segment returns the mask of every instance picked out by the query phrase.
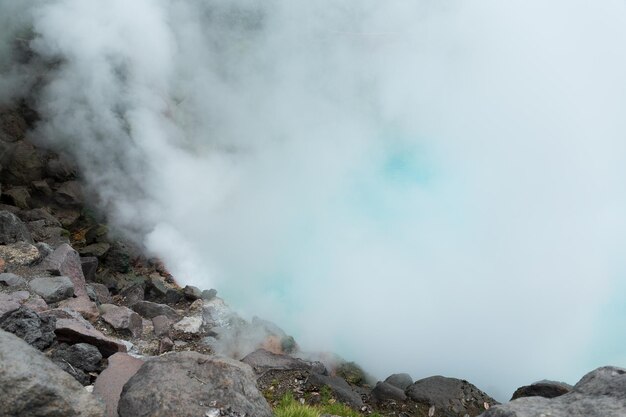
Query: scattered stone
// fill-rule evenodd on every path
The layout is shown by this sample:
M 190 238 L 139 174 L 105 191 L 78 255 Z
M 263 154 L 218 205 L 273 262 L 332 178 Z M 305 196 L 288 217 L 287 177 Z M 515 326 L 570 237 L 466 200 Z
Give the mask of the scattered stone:
M 191 286 L 187 285 L 183 290 L 183 294 L 185 298 L 191 301 L 194 301 L 202 298 L 202 291 L 198 288 L 194 286 Z
M 359 409 L 364 406 L 361 396 L 351 388 L 349 384 L 342 378 L 335 376 L 329 376 L 313 373 L 312 373 L 306 381 L 306 386 L 310 388 L 314 388 L 320 391 L 323 387 L 327 386 L 333 396 L 339 401 L 346 404 L 355 409 Z
M 382 402 L 390 400 L 397 401 L 406 401 L 406 396 L 405 392 L 401 389 L 389 383 L 385 382 L 378 382 L 373 390 L 371 394 L 373 399 L 378 402 Z
M 99 304 L 112 304 L 112 298 L 109 291 L 105 285 L 98 283 L 89 283 L 87 284 L 88 292 L 90 288 L 93 293 L 94 297 L 92 300 Z M 91 298 L 91 294 L 90 297 Z
M 83 319 L 82 321 L 75 318 L 61 318 L 57 319 L 55 332 L 60 342 L 75 343 L 84 342 L 96 346 L 104 358 L 108 357 L 117 352 L 126 352 L 126 346 L 119 340 L 108 337 L 103 334 Z
M 518 398 L 538 396 L 546 398 L 554 398 L 569 393 L 573 388 L 571 385 L 560 382 L 548 381 L 539 381 L 539 382 L 526 386 L 521 387 L 516 390 L 512 396 L 511 401 Z
M 244 357 L 241 361 L 251 366 L 255 373 L 260 375 L 269 370 L 304 370 L 316 373 L 323 374 L 327 373 L 326 369 L 321 362 L 310 362 L 297 358 L 286 355 L 278 354 L 270 352 L 264 349 L 259 349 Z
M 123 387 L 126 383 L 139 369 L 145 362 L 141 360 L 124 353 L 117 353 L 109 357 L 107 367 L 97 378 L 95 382 L 93 392 L 98 396 L 104 400 L 106 407 L 105 417 L 118 417 L 118 404 L 121 392 Z
M 159 304 L 148 301 L 140 301 L 132 305 L 132 309 L 144 317 L 150 319 L 160 315 L 164 315 L 170 319 L 174 321 L 180 320 L 180 316 L 175 310 L 168 306 L 163 304 Z
M 626 369 L 614 367 L 601 367 L 587 374 L 576 384 L 571 392 L 551 399 L 539 396 L 525 397 L 517 399 L 508 403 L 491 407 L 480 417 L 535 417 L 542 416 L 565 417 L 621 417 L 626 415 Z
M 202 317 L 191 316 L 193 317 L 185 317 L 173 325 L 173 329 L 179 333 L 183 333 L 189 335 L 195 335 L 200 334 L 203 323 Z
M 32 238 L 25 224 L 13 213 L 4 210 L 0 212 L 0 245 L 6 245 L 18 242 L 25 242 L 32 243 Z
M 22 286 L 26 284 L 26 281 L 21 277 L 12 273 L 0 273 L 0 286 L 6 286 L 11 287 Z
M 0 318 L 7 314 L 12 312 L 20 308 L 20 300 L 19 300 L 12 296 L 4 293 L 0 293 Z
M 110 244 L 103 242 L 95 243 L 84 247 L 79 250 L 80 255 L 84 257 L 102 257 L 108 252 L 110 248 Z
M 81 314 L 81 316 L 91 322 L 95 322 L 98 318 L 100 314 L 98 308 L 95 303 L 86 297 L 80 297 L 76 298 L 71 298 L 60 302 L 59 307 L 64 308 L 68 308 L 73 310 Z
M 170 319 L 163 315 L 152 317 L 152 324 L 153 322 L 155 336 L 159 337 L 164 336 L 169 336 L 170 334 L 172 322 Z
M 118 306 L 111 304 L 104 304 L 100 307 L 103 312 L 102 319 L 118 331 L 125 333 L 134 337 L 140 336 L 142 332 L 143 326 L 142 320 L 139 314 L 128 308 L 123 306 Z
M 467 381 L 453 378 L 449 378 L 441 376 L 432 376 L 415 382 L 404 391 L 408 397 L 417 402 L 427 405 L 435 407 L 435 409 L 462 415 L 465 413 L 474 415 L 485 410 L 485 404 L 491 405 L 498 404 L 495 400 Z
M 73 296 L 75 290 L 73 282 L 69 277 L 63 276 L 56 276 L 52 277 L 43 277 L 35 278 L 29 282 L 29 285 L 32 290 L 39 295 L 48 303 L 55 303 Z
M 3 330 L 14 334 L 22 339 L 27 343 L 40 350 L 47 348 L 52 344 L 55 338 L 55 328 L 56 318 L 52 317 L 41 317 L 34 311 L 26 307 L 21 307 L 11 312 L 5 314 L 0 319 L 0 326 Z
M 54 275 L 63 275 L 70 278 L 74 285 L 74 292 L 77 297 L 88 297 L 86 289 L 85 279 L 82 270 L 81 260 L 77 252 L 68 244 L 62 244 L 51 254 L 43 261 L 43 267 L 49 272 Z
M 393 374 L 386 378 L 384 382 L 388 383 L 399 388 L 404 391 L 414 382 L 412 378 L 409 374 L 405 373 L 396 373 L 398 374 Z
M 86 281 L 91 282 L 95 281 L 98 264 L 98 259 L 95 257 L 80 257 L 81 264 L 81 268 L 83 272 L 83 275 Z
M 217 292 L 215 289 L 211 289 L 209 290 L 204 290 L 201 295 L 203 300 L 209 301 L 213 299 L 217 296 Z
M 169 337 L 164 337 L 160 340 L 159 345 L 159 354 L 161 354 L 172 351 L 175 345 Z
M 104 412 L 104 406 L 91 394 L 85 391 L 81 385 L 42 354 L 14 335 L 0 330 L 0 390 L 2 394 L 2 416 L 24 416 L 53 417 L 67 416 L 82 417 L 101 417 Z
M 118 410 L 120 417 L 175 415 L 179 417 L 191 417 L 204 416 L 207 411 L 207 406 L 230 410 L 231 415 L 262 417 L 272 417 L 272 411 L 256 386 L 254 375 L 248 365 L 230 359 L 216 356 L 207 356 L 194 352 L 178 352 L 158 357 L 145 363 L 139 370 L 124 386 L 119 403 Z M 162 383 L 168 381 L 167 385 Z
M 14 267 L 21 266 L 31 265 L 37 262 L 40 258 L 39 250 L 31 244 L 26 242 L 19 242 L 0 246 L 0 258 L 4 259 L 6 264 Z

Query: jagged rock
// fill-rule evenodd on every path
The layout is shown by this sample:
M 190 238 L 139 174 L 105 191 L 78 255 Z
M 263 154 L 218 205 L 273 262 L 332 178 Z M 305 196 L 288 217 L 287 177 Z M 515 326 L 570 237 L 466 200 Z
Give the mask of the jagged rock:
M 0 273 L 0 286 L 5 286 L 12 287 L 21 286 L 26 284 L 26 281 L 21 277 L 12 273 Z
M 6 294 L 0 292 L 0 317 L 4 316 L 5 314 L 10 313 L 20 308 L 20 301 Z
M 361 396 L 351 388 L 349 384 L 342 378 L 335 376 L 330 376 L 313 373 L 308 377 L 306 384 L 307 387 L 319 390 L 326 386 L 337 400 L 348 405 L 353 408 L 360 409 L 363 405 Z
M 209 301 L 213 299 L 217 296 L 217 290 L 213 289 L 209 289 L 211 290 L 203 290 L 201 296 L 203 300 L 208 301 Z
M 145 298 L 151 301 L 159 302 L 165 300 L 167 293 L 171 288 L 165 283 L 164 278 L 154 272 L 153 274 L 151 274 L 149 279 L 146 283 L 146 287 Z
M 111 325 L 115 329 L 121 332 L 124 332 L 135 337 L 141 336 L 143 325 L 140 315 L 128 308 L 123 306 L 118 306 L 111 304 L 104 304 L 99 307 L 103 313 L 102 318 L 105 322 Z
M 601 367 L 587 374 L 576 384 L 571 392 L 551 399 L 537 396 L 519 398 L 511 402 L 493 407 L 480 416 L 482 417 L 538 417 L 542 416 L 561 417 L 622 417 L 626 415 L 626 369 L 614 367 Z
M 159 354 L 164 354 L 162 353 L 170 352 L 174 347 L 175 346 L 173 341 L 168 337 L 163 337 L 159 342 Z
M 39 250 L 31 244 L 26 242 L 17 242 L 6 245 L 0 245 L 0 256 L 10 267 L 15 267 L 31 265 L 37 262 L 40 258 Z
M 194 301 L 198 299 L 202 298 L 202 291 L 198 288 L 194 286 L 190 286 L 188 285 L 184 287 L 183 292 L 184 297 L 189 300 Z
M 157 337 L 165 336 L 169 336 L 170 334 L 172 322 L 170 319 L 163 315 L 152 317 L 153 328 L 154 326 L 154 332 Z
M 432 376 L 415 382 L 404 391 L 408 397 L 417 402 L 427 405 L 435 407 L 436 412 L 452 413 L 462 415 L 465 413 L 473 415 L 485 410 L 485 405 L 490 406 L 498 403 L 495 400 L 467 381 L 453 378 L 449 378 L 441 376 Z
M 77 252 L 68 244 L 62 244 L 51 254 L 43 261 L 43 267 L 49 272 L 54 275 L 63 275 L 69 277 L 74 285 L 74 294 L 78 297 L 88 297 L 86 289 L 85 279 L 82 270 L 81 260 Z
M 0 245 L 6 245 L 22 241 L 25 242 L 31 243 L 33 242 L 30 234 L 25 224 L 14 214 L 3 209 L 0 213 Z
M 170 289 L 166 292 L 165 299 L 166 304 L 170 305 L 174 305 L 178 303 L 183 297 L 179 290 L 174 289 Z
M 57 318 L 55 333 L 59 342 L 76 343 L 84 342 L 96 346 L 105 358 L 117 352 L 126 352 L 126 345 L 119 340 L 108 337 L 103 334 L 85 320 L 76 318 Z
M 84 390 L 81 385 L 42 354 L 17 337 L 4 331 L 0 331 L 0 398 L 2 398 L 2 408 L 0 412 L 2 416 L 47 417 L 71 416 L 76 417 L 102 417 L 104 413 L 104 406 L 91 394 Z
M 232 414 L 260 417 L 272 417 L 272 411 L 256 386 L 254 376 L 249 366 L 233 360 L 216 356 L 207 356 L 194 352 L 178 352 L 159 357 L 145 363 L 133 377 L 124 386 L 119 403 L 118 410 L 120 417 L 132 417 L 141 416 L 152 417 L 174 415 L 181 417 L 205 416 L 208 407 L 223 408 L 229 407 Z
M 84 257 L 101 257 L 105 255 L 109 250 L 111 245 L 105 242 L 98 242 L 84 247 L 79 250 L 80 255 Z
M 38 208 L 30 210 L 25 210 L 19 213 L 19 217 L 25 222 L 44 221 L 44 224 L 48 226 L 56 226 L 60 227 L 61 223 L 45 208 Z
M 123 273 L 127 273 L 130 269 L 130 257 L 129 250 L 127 246 L 119 242 L 115 242 L 111 247 L 108 252 L 104 260 L 104 265 L 111 270 L 117 272 Z
M 121 303 L 127 306 L 132 306 L 140 302 L 144 301 L 145 289 L 143 284 L 136 284 L 124 289 L 120 293 L 121 299 L 122 297 Z
M 29 282 L 29 285 L 32 290 L 39 295 L 48 303 L 55 303 L 73 296 L 75 289 L 73 282 L 69 277 L 63 276 L 56 276 L 52 277 L 43 277 L 35 278 Z
M 59 226 L 51 225 L 46 224 L 46 220 L 37 220 L 26 223 L 29 230 L 34 241 L 46 243 L 54 247 L 56 247 L 64 243 L 69 244 L 69 238 L 66 230 Z
M 200 334 L 203 323 L 202 317 L 191 316 L 193 317 L 184 317 L 179 321 L 175 323 L 172 327 L 176 332 L 185 334 L 190 335 L 195 335 Z
M 170 319 L 174 321 L 178 321 L 181 317 L 175 310 L 168 306 L 163 304 L 159 304 L 148 301 L 141 301 L 132 305 L 132 309 L 144 317 L 150 319 L 160 315 L 164 315 Z
M 310 362 L 297 358 L 292 357 L 287 355 L 283 355 L 270 352 L 264 349 L 258 349 L 244 357 L 241 361 L 251 366 L 255 373 L 260 375 L 269 370 L 305 370 L 321 374 L 326 374 L 327 372 L 324 366 L 321 362 Z
M 53 360 L 63 360 L 70 364 L 74 367 L 86 371 L 97 371 L 100 367 L 100 363 L 102 359 L 102 355 L 96 347 L 86 343 L 79 343 L 72 345 L 62 344 L 53 352 L 52 356 Z
M 91 322 L 95 322 L 99 316 L 99 312 L 98 308 L 95 303 L 91 301 L 88 297 L 77 297 L 64 300 L 59 303 L 59 308 L 68 308 L 73 310 L 77 312 L 84 318 Z
M 97 378 L 94 385 L 94 394 L 103 399 L 106 406 L 106 417 L 118 417 L 118 405 L 121 392 L 123 387 L 130 378 L 137 372 L 144 362 L 140 359 L 135 358 L 124 353 L 117 353 L 108 358 L 108 366 Z
M 30 205 L 31 196 L 27 188 L 22 186 L 23 187 L 15 187 L 7 190 L 3 190 L 2 195 L 2 199 L 10 204 L 20 208 L 21 209 L 29 209 Z
M 95 280 L 98 266 L 98 259 L 95 257 L 80 257 L 81 264 L 81 268 L 86 281 L 91 282 Z
M 54 198 L 57 203 L 64 206 L 80 206 L 83 202 L 83 197 L 82 190 L 80 184 L 76 181 L 68 181 L 61 184 L 54 195 Z
M 530 385 L 521 387 L 516 390 L 512 396 L 511 401 L 518 398 L 527 397 L 538 396 L 546 398 L 554 398 L 569 393 L 573 388 L 571 385 L 560 382 L 548 381 L 540 381 Z
M 98 224 L 90 228 L 86 233 L 85 237 L 87 245 L 97 242 L 106 237 L 108 230 L 107 226 L 102 224 Z
M 49 309 L 49 307 L 45 301 L 41 297 L 37 295 L 34 295 L 28 299 L 23 305 L 24 306 L 38 313 L 40 313 Z
M 407 389 L 414 382 L 412 378 L 409 374 L 405 373 L 396 373 L 398 374 L 393 374 L 386 378 L 384 382 L 386 382 L 403 390 L 403 391 Z
M 109 291 L 105 285 L 98 283 L 88 283 L 87 286 L 88 292 L 90 294 L 90 298 L 98 304 L 112 304 L 112 298 Z M 93 294 L 90 293 L 90 289 L 93 291 Z M 92 299 L 92 295 L 94 296 Z
M 385 382 L 378 382 L 373 390 L 372 389 L 371 395 L 374 400 L 378 402 L 383 402 L 388 400 L 401 401 L 406 401 L 406 395 L 403 390 L 389 383 Z
M 72 226 L 79 219 L 81 215 L 81 211 L 77 208 L 70 207 L 66 207 L 60 208 L 56 210 L 55 214 L 57 218 L 60 222 L 63 227 L 68 228 Z
M 32 189 L 37 193 L 39 193 L 44 196 L 49 197 L 53 194 L 52 190 L 50 186 L 46 180 L 39 180 L 37 181 L 33 181 L 31 184 Z
M 47 348 L 52 344 L 55 338 L 55 329 L 56 317 L 41 317 L 35 312 L 25 307 L 21 307 L 0 317 L 0 326 L 3 330 L 14 334 L 22 339 L 29 344 L 40 350 Z
M 31 144 L 24 141 L 19 141 L 14 144 L 8 154 L 8 160 L 3 171 L 3 177 L 10 183 L 16 185 L 27 185 L 42 178 L 44 164 L 43 159 L 43 152 L 37 149 Z
M 36 246 L 38 250 L 40 255 L 40 259 L 44 259 L 51 254 L 54 250 L 50 245 L 50 244 L 43 242 L 39 242 L 34 246 Z

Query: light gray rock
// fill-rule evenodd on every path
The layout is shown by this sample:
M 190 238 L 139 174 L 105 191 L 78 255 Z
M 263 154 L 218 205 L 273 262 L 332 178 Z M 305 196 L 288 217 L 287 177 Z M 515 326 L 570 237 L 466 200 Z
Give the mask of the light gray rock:
M 3 286 L 1 285 L 12 287 L 25 285 L 26 281 L 21 277 L 15 274 L 11 273 L 1 273 L 0 276 L 0 286 Z
M 164 417 L 168 416 L 187 417 L 205 416 L 210 408 L 229 409 L 230 415 L 241 415 L 259 417 L 272 417 L 272 411 L 257 388 L 254 375 L 248 365 L 224 357 L 203 355 L 195 352 L 180 352 L 164 355 L 146 362 L 139 370 L 124 386 L 120 399 L 118 409 L 119 417 Z
M 40 258 L 40 254 L 37 247 L 27 242 L 19 242 L 6 245 L 0 245 L 0 258 L 4 259 L 7 264 L 15 267 L 29 265 L 36 263 Z
M 42 354 L 14 335 L 0 330 L 0 396 L 2 400 L 1 417 L 58 417 L 62 416 L 83 417 L 102 417 L 104 413 L 104 405 L 89 393 L 75 380 Z
M 505 404 L 495 406 L 480 416 L 485 417 L 621 417 L 626 416 L 626 369 L 614 367 L 601 367 L 587 374 L 575 385 L 572 392 L 550 399 L 537 396 L 520 398 Z
M 72 297 L 74 294 L 74 285 L 71 279 L 65 276 L 56 276 L 52 277 L 43 277 L 35 278 L 29 282 L 29 285 L 32 290 L 39 295 L 48 303 L 54 303 Z
M 384 382 L 388 383 L 399 388 L 404 391 L 411 385 L 413 384 L 412 378 L 409 374 L 405 373 L 396 373 L 398 374 L 393 374 L 386 378 Z
M 32 243 L 32 239 L 27 227 L 15 214 L 2 210 L 4 211 L 0 211 L 0 244 L 5 245 L 22 241 L 25 242 Z

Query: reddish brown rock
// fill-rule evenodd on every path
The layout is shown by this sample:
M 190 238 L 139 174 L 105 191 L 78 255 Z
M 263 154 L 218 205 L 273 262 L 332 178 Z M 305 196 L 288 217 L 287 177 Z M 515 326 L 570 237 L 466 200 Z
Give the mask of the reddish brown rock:
M 71 298 L 60 302 L 58 307 L 64 308 L 68 308 L 80 313 L 82 317 L 90 321 L 90 322 L 94 322 L 98 319 L 99 315 L 99 311 L 95 303 L 86 297 L 80 297 L 76 298 Z
M 118 417 L 117 409 L 120 396 L 123 387 L 126 383 L 138 370 L 145 363 L 141 360 L 124 353 L 117 353 L 108 358 L 108 366 L 98 377 L 95 382 L 93 392 L 105 402 L 106 408 L 105 417 Z
M 143 327 L 143 322 L 141 317 L 135 312 L 127 307 L 110 304 L 104 304 L 100 306 L 103 313 L 102 318 L 105 322 L 111 325 L 115 329 L 121 332 L 124 332 L 136 337 L 141 335 Z
M 101 354 L 106 358 L 118 352 L 126 352 L 126 346 L 120 341 L 116 339 L 108 337 L 103 334 L 86 321 L 81 321 L 75 318 L 59 318 L 56 323 L 56 328 L 55 332 L 60 342 L 67 342 L 71 344 L 78 343 L 87 343 L 97 347 Z
M 160 340 L 159 345 L 159 354 L 162 354 L 170 351 L 174 348 L 174 344 L 170 338 L 169 337 L 165 337 Z
M 88 297 L 86 286 L 79 254 L 69 245 L 65 243 L 61 245 L 43 261 L 43 267 L 52 274 L 68 276 L 72 281 L 74 285 L 74 294 L 78 297 Z

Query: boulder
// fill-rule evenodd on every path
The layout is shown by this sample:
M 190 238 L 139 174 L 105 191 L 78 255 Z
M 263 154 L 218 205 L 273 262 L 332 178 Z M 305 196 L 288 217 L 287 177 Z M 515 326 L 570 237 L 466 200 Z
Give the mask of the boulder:
M 359 409 L 364 406 L 361 396 L 351 388 L 351 386 L 342 378 L 335 376 L 329 376 L 313 373 L 308 378 L 305 385 L 309 388 L 313 388 L 319 390 L 326 386 L 334 397 L 340 402 L 344 403 L 355 409 Z
M 74 284 L 70 278 L 66 276 L 55 276 L 53 277 L 40 277 L 32 279 L 29 283 L 30 288 L 44 299 L 48 303 L 55 303 L 73 296 L 75 289 Z
M 120 399 L 118 409 L 119 417 L 163 417 L 167 416 L 190 417 L 213 415 L 218 415 L 222 412 L 238 416 L 272 417 L 272 411 L 256 386 L 254 376 L 249 366 L 227 358 L 216 356 L 207 356 L 194 352 L 179 352 L 161 356 L 145 363 L 139 370 L 124 386 Z
M 25 224 L 13 213 L 4 210 L 0 212 L 0 244 L 5 245 L 22 241 L 25 242 L 32 243 L 32 238 Z
M 31 265 L 37 262 L 40 258 L 40 254 L 38 248 L 27 242 L 18 242 L 0 246 L 0 256 L 6 263 L 8 265 L 15 267 Z
M 55 341 L 55 333 L 56 317 L 42 317 L 34 311 L 26 307 L 21 307 L 0 317 L 0 326 L 3 330 L 14 334 L 36 348 L 42 350 L 50 346 Z
M 198 288 L 194 286 L 190 286 L 188 285 L 184 287 L 183 292 L 184 297 L 189 300 L 192 301 L 202 298 L 202 291 Z
M 326 370 L 324 366 L 321 362 L 311 362 L 285 355 L 273 353 L 263 349 L 259 349 L 244 357 L 241 361 L 251 366 L 255 373 L 259 375 L 264 373 L 269 370 L 304 370 L 322 374 L 326 374 Z
M 576 384 L 571 392 L 551 399 L 537 396 L 519 398 L 506 404 L 499 405 L 491 408 L 480 416 L 485 417 L 537 417 L 541 416 L 562 417 L 622 417 L 626 415 L 626 369 L 614 367 L 601 367 L 587 374 Z
M 45 167 L 45 174 L 59 181 L 64 181 L 72 179 L 76 174 L 76 166 L 72 160 L 67 157 L 63 155 L 59 155 L 55 157 L 48 160 Z
M 405 401 L 407 397 L 404 391 L 398 387 L 386 382 L 378 382 L 374 388 L 371 393 L 372 398 L 377 402 L 382 402 L 390 400 L 397 401 Z
M 396 373 L 398 374 L 393 374 L 386 378 L 384 382 L 386 382 L 403 390 L 403 391 L 407 389 L 414 382 L 412 378 L 409 374 L 405 373 Z
M 183 295 L 178 290 L 174 289 L 168 289 L 165 295 L 165 300 L 166 304 L 170 305 L 174 305 L 178 303 L 183 297 Z
M 449 378 L 441 376 L 435 376 L 422 379 L 417 381 L 407 388 L 405 392 L 408 397 L 415 401 L 429 406 L 434 407 L 435 412 L 451 413 L 461 415 L 466 414 L 475 415 L 492 405 L 497 404 L 495 400 L 467 381 L 453 378 Z
M 70 278 L 74 285 L 74 292 L 77 297 L 87 297 L 85 279 L 82 270 L 82 266 L 80 258 L 77 252 L 68 244 L 62 244 L 51 254 L 43 261 L 43 267 L 49 272 L 54 275 L 63 275 Z
M 201 295 L 203 300 L 209 301 L 213 299 L 217 296 L 217 290 L 213 289 L 209 289 L 211 290 L 204 290 Z
M 70 344 L 84 342 L 96 346 L 102 355 L 106 358 L 117 352 L 126 352 L 126 345 L 119 340 L 106 336 L 96 329 L 90 323 L 83 319 L 73 317 L 71 318 L 57 318 L 55 332 L 57 337 L 60 342 L 66 342 Z
M 37 149 L 31 144 L 25 141 L 19 141 L 12 145 L 6 167 L 3 171 L 3 175 L 9 183 L 16 185 L 27 185 L 42 178 L 44 164 L 43 152 Z
M 2 416 L 39 417 L 58 417 L 62 416 L 85 417 L 102 417 L 104 413 L 104 405 L 89 393 L 75 380 L 38 351 L 14 335 L 0 330 L 0 398 L 2 398 Z
M 512 396 L 511 401 L 518 398 L 527 397 L 538 396 L 546 398 L 554 398 L 569 393 L 573 388 L 571 385 L 560 382 L 550 381 L 540 381 L 530 385 L 521 387 L 516 390 Z
M 15 274 L 11 273 L 0 273 L 0 286 L 14 287 L 18 286 L 22 286 L 26 284 L 26 281 L 21 277 Z
M 100 306 L 102 313 L 102 319 L 116 330 L 131 336 L 136 337 L 140 336 L 143 329 L 143 325 L 141 317 L 135 312 L 127 307 L 110 304 L 104 304 Z
M 4 315 L 12 312 L 20 308 L 20 304 L 21 304 L 20 300 L 10 295 L 4 293 L 0 293 L 0 317 L 4 316 Z
M 97 378 L 94 385 L 94 394 L 103 399 L 106 406 L 106 417 L 119 417 L 117 412 L 120 395 L 123 387 L 126 383 L 139 369 L 145 362 L 141 360 L 124 353 L 117 353 L 108 358 L 108 366 Z
M 39 220 L 35 221 L 27 222 L 27 227 L 34 241 L 46 243 L 52 247 L 56 247 L 64 243 L 69 244 L 69 239 L 67 231 L 60 226 L 46 224 L 46 220 Z
M 177 321 L 181 319 L 180 315 L 173 309 L 167 305 L 155 303 L 148 301 L 140 301 L 133 304 L 132 309 L 138 313 L 143 317 L 150 319 L 160 315 L 163 315 L 174 321 Z

